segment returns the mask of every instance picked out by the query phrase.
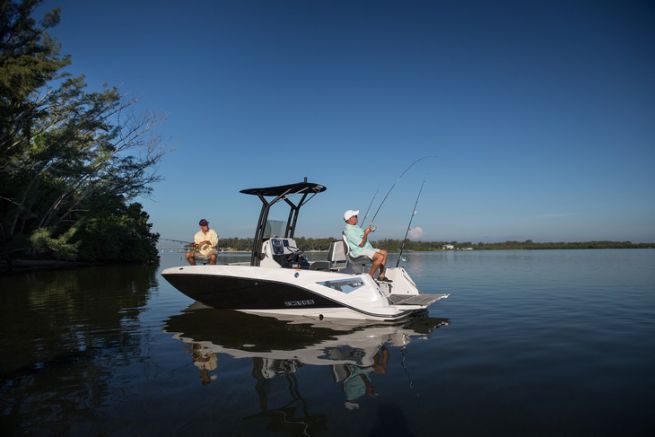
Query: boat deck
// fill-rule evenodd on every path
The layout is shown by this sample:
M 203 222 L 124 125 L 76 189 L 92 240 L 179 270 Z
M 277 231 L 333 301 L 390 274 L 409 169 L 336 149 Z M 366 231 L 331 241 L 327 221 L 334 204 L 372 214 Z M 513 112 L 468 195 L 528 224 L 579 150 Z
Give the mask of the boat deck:
M 423 305 L 427 306 L 437 301 L 448 297 L 448 294 L 430 294 L 408 295 L 395 295 L 393 294 L 388 297 L 389 302 L 394 305 Z

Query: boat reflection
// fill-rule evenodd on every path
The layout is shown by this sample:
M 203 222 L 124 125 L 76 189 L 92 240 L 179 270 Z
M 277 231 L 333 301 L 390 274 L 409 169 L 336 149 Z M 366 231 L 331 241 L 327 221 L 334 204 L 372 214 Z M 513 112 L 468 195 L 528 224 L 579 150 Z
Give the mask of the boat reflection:
M 323 427 L 324 417 L 309 413 L 307 403 L 301 394 L 297 376 L 301 367 L 308 366 L 324 366 L 329 369 L 334 383 L 342 386 L 344 407 L 350 410 L 358 409 L 364 396 L 378 396 L 372 377 L 386 374 L 394 348 L 404 365 L 403 348 L 416 338 L 427 338 L 438 327 L 448 325 L 448 320 L 424 315 L 413 318 L 402 324 L 387 324 L 354 322 L 291 318 L 282 319 L 209 308 L 196 303 L 185 311 L 168 319 L 164 330 L 173 334 L 174 338 L 191 345 L 194 365 L 199 368 L 201 384 L 208 384 L 217 378 L 219 355 L 226 354 L 235 358 L 252 358 L 252 375 L 255 381 L 255 390 L 259 400 L 260 412 L 247 418 L 268 418 L 270 426 L 289 430 L 297 426 L 304 433 L 308 427 L 315 431 Z M 286 380 L 289 402 L 283 406 L 271 407 L 270 402 L 274 380 Z

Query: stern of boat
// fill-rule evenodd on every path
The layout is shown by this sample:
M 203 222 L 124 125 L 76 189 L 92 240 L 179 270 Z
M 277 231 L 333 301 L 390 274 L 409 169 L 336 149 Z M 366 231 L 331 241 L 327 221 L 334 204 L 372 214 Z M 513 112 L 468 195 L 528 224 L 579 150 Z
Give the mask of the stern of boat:
M 393 281 L 392 283 L 384 282 L 379 282 L 380 289 L 385 293 L 389 302 L 390 306 L 400 309 L 426 310 L 429 306 L 438 301 L 449 297 L 449 294 L 421 294 L 418 289 L 415 283 L 407 271 L 401 266 L 396 268 L 388 268 L 385 273 L 385 276 Z

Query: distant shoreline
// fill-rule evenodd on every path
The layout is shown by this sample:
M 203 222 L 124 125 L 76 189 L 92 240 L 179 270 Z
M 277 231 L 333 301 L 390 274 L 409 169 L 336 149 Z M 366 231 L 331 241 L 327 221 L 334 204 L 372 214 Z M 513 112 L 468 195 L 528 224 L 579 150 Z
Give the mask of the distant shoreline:
M 635 249 L 655 249 L 655 243 L 631 243 L 627 245 L 622 242 L 604 246 L 598 245 L 594 246 L 588 243 L 565 243 L 561 245 L 554 243 L 532 243 L 529 247 L 513 246 L 501 246 L 497 243 L 486 243 L 485 247 L 469 246 L 465 248 L 420 250 L 411 249 L 405 249 L 404 253 L 443 253 L 456 252 L 518 250 L 572 250 Z M 50 259 L 17 259 L 12 261 L 11 270 L 6 261 L 0 261 L 0 274 L 8 274 L 50 270 L 61 270 L 103 265 L 135 264 L 125 261 L 110 262 L 104 263 L 80 262 Z M 223 250 L 218 255 L 250 255 L 252 251 L 246 250 Z M 328 249 L 307 249 L 306 253 L 326 253 Z M 159 254 L 179 253 L 166 249 L 160 249 Z M 390 254 L 397 255 L 400 251 L 394 250 Z
M 423 252 L 458 251 L 483 250 L 539 250 L 562 249 L 628 249 L 655 248 L 655 242 L 645 243 L 634 243 L 630 241 L 607 241 L 553 242 L 535 242 L 531 240 L 519 241 L 509 241 L 485 243 L 481 242 L 475 243 L 468 241 L 423 241 L 407 240 L 404 245 L 404 252 Z M 331 243 L 338 240 L 332 237 L 314 238 L 297 237 L 295 239 L 298 247 L 306 252 L 319 251 L 327 251 Z M 219 247 L 223 248 L 224 253 L 251 253 L 252 239 L 246 238 L 220 238 Z M 399 239 L 376 239 L 373 243 L 374 247 L 383 248 L 390 252 L 399 252 L 404 243 Z M 172 249 L 161 249 L 167 251 Z

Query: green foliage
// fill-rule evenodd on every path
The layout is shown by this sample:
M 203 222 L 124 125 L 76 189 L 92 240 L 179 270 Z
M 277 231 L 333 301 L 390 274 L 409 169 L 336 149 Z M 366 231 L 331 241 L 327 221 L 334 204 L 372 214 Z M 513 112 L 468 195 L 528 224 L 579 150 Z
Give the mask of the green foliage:
M 76 237 L 79 247 L 79 258 L 90 261 L 132 261 L 155 260 L 157 256 L 156 245 L 159 235 L 150 232 L 152 225 L 148 222 L 149 216 L 138 203 L 133 203 L 126 208 L 122 207 L 118 210 L 110 214 L 89 218 L 82 223 Z
M 59 54 L 60 49 L 58 44 L 47 35 L 46 29 L 55 26 L 59 21 L 59 9 L 47 13 L 39 26 L 31 16 L 36 6 L 40 1 L 28 0 L 18 4 L 7 0 L 3 0 L 0 4 L 0 68 L 0 95 L 3 101 L 3 109 L 12 104 L 16 105 L 12 111 L 5 111 L 1 113 L 3 122 L 8 118 L 15 118 L 22 115 L 21 110 L 28 110 L 31 102 L 29 98 L 34 92 L 56 77 L 59 70 L 70 63 L 70 59 Z
M 328 237 L 318 238 L 314 238 L 296 237 L 295 240 L 299 248 L 302 248 L 302 250 L 328 250 L 331 243 L 337 239 Z
M 159 179 L 152 170 L 161 157 L 157 147 L 157 139 L 150 134 L 154 121 L 152 117 L 138 118 L 131 112 L 134 101 L 124 101 L 116 88 L 108 88 L 94 92 L 87 91 L 84 77 L 72 77 L 61 70 L 70 63 L 70 58 L 60 55 L 59 45 L 45 31 L 59 21 L 59 10 L 49 12 L 39 24 L 31 17 L 38 1 L 24 0 L 18 4 L 12 1 L 0 0 L 0 165 L 0 257 L 9 258 L 18 255 L 45 255 L 70 258 L 76 255 L 82 259 L 131 259 L 150 260 L 155 249 L 149 229 L 137 215 L 143 211 L 132 211 L 128 202 L 136 196 L 150 192 L 152 183 Z M 100 254 L 86 238 L 92 235 L 99 239 L 106 232 L 106 246 L 113 255 L 108 258 Z M 141 246 L 148 242 L 153 243 L 149 251 Z M 68 246 L 73 239 L 79 244 L 73 248 Z M 71 229 L 78 229 L 74 236 L 68 233 Z M 124 257 L 118 258 L 117 251 L 124 253 Z M 114 231 L 119 242 L 113 241 Z M 129 254 L 124 252 L 128 249 L 136 251 Z
M 220 237 L 219 243 L 219 247 L 224 250 L 226 249 L 238 251 L 251 251 L 253 243 L 253 238 L 240 238 L 236 237 L 226 238 Z
M 30 237 L 30 241 L 33 249 L 37 255 L 44 255 L 58 259 L 67 260 L 76 260 L 78 254 L 79 242 L 71 243 L 70 240 L 75 235 L 77 228 L 71 227 L 70 229 L 56 238 L 52 237 L 50 229 L 40 228 L 34 231 Z

